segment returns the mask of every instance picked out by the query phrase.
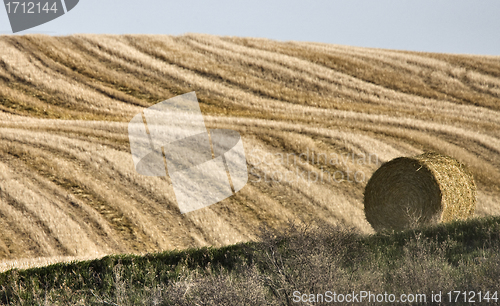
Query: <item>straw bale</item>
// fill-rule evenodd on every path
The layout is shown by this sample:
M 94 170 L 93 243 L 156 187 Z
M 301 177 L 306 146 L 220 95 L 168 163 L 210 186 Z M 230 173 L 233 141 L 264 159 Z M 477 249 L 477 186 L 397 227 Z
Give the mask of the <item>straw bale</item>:
M 373 175 L 368 182 L 364 194 L 364 205 L 366 219 L 377 232 L 383 229 L 397 230 L 459 219 L 465 219 L 474 215 L 476 203 L 476 188 L 473 176 L 466 166 L 453 158 L 435 153 L 426 153 L 413 157 L 400 157 L 383 164 Z

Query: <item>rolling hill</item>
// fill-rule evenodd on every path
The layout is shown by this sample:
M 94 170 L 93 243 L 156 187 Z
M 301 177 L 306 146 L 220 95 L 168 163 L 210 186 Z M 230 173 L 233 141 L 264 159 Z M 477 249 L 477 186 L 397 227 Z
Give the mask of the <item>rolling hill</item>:
M 144 253 L 193 247 L 226 245 L 255 239 L 260 227 L 280 228 L 290 220 L 303 223 L 321 223 L 354 226 L 364 233 L 373 233 L 363 213 L 363 191 L 369 177 L 382 163 L 397 157 L 434 151 L 451 156 L 468 165 L 474 175 L 478 188 L 477 216 L 500 215 L 500 57 L 421 53 L 298 42 L 283 42 L 261 39 L 188 34 L 181 36 L 142 35 L 76 35 L 61 37 L 34 35 L 0 37 L 0 268 L 5 269 L 78 258 L 90 258 L 116 253 Z M 127 126 L 132 117 L 147 107 L 172 97 L 192 91 L 196 92 L 207 128 L 226 128 L 236 130 L 242 135 L 250 174 L 247 186 L 232 197 L 203 209 L 180 215 L 169 177 L 142 177 L 135 172 L 128 141 Z

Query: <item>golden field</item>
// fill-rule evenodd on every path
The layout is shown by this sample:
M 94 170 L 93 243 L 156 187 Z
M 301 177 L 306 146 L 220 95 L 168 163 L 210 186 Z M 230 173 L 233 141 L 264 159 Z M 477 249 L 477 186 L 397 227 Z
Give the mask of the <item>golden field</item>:
M 189 34 L 181 36 L 139 35 L 6 36 L 0 36 L 0 269 L 38 265 L 64 260 L 91 258 L 116 253 L 143 253 L 210 245 L 217 246 L 255 239 L 260 227 L 280 228 L 289 221 L 340 224 L 354 227 L 365 233 L 373 232 L 363 213 L 363 192 L 367 181 L 380 164 L 399 156 L 411 156 L 430 150 L 451 156 L 466 164 L 473 172 L 478 189 L 477 216 L 500 215 L 500 57 L 420 53 L 322 44 Z M 197 211 L 180 215 L 169 177 L 143 177 L 135 172 L 128 141 L 127 125 L 133 116 L 147 107 L 177 95 L 196 91 L 207 128 L 226 128 L 238 131 L 243 139 L 250 173 L 248 184 L 231 198 Z M 307 181 L 299 178 L 296 173 L 358 173 L 357 179 L 340 181 L 321 179 Z M 300 153 L 316 152 L 316 161 L 297 158 Z M 295 180 L 288 182 L 278 178 L 280 173 L 291 173 Z M 367 158 L 378 157 L 378 165 Z

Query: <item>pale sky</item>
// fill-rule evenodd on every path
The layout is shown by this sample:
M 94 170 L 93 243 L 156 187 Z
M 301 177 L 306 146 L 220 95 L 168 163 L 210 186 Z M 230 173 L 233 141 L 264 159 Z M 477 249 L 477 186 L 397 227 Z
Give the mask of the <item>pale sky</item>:
M 246 37 L 261 37 L 284 41 L 308 41 L 357 46 L 420 51 L 496 55 L 500 55 L 500 1 L 494 0 L 469 1 L 457 0 L 418 0 L 413 1 L 399 0 L 351 0 L 347 1 L 323 0 L 319 1 L 273 0 L 256 0 L 250 1 L 228 0 L 218 1 L 194 0 L 161 1 L 145 0 L 80 0 L 79 4 L 71 11 L 57 19 L 45 24 L 17 34 L 34 33 L 42 33 L 52 35 L 66 35 L 74 33 L 147 34 L 165 34 L 202 33 Z M 0 34 L 12 33 L 5 9 L 0 7 Z

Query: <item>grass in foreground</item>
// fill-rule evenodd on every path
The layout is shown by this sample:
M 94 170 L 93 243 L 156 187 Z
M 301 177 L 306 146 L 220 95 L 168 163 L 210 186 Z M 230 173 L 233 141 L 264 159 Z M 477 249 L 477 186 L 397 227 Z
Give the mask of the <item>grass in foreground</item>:
M 11 270 L 0 274 L 0 303 L 6 305 L 296 305 L 294 291 L 303 294 L 316 294 L 328 291 L 347 294 L 351 292 L 368 291 L 373 293 L 404 294 L 426 294 L 428 303 L 432 292 L 443 291 L 443 299 L 449 291 L 490 292 L 490 297 L 499 290 L 498 279 L 500 272 L 500 217 L 491 217 L 457 222 L 432 227 L 392 233 L 386 232 L 368 236 L 359 234 L 353 230 L 328 226 L 292 227 L 282 233 L 262 233 L 262 241 L 217 248 L 206 248 L 164 252 L 144 256 L 122 255 L 110 256 L 97 260 L 52 265 L 47 267 L 24 270 Z

